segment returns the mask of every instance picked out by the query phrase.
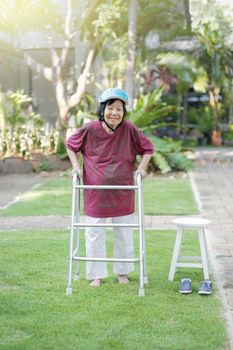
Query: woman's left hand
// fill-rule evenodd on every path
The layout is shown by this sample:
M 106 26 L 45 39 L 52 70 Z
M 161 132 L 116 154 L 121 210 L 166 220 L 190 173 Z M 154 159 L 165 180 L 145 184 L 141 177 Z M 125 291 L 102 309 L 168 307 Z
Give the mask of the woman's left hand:
M 135 173 L 135 175 L 136 177 L 138 173 L 140 173 L 143 179 L 145 177 L 147 172 L 145 171 L 147 170 L 143 169 L 138 168 Z

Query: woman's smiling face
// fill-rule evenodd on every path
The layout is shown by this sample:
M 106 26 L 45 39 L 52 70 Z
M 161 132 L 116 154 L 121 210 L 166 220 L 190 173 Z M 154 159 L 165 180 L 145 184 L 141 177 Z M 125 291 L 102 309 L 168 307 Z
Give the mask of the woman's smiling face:
M 107 123 L 108 124 L 114 129 L 120 124 L 122 120 L 124 115 L 123 102 L 120 100 L 116 100 L 111 104 L 107 104 L 104 111 L 104 118 Z

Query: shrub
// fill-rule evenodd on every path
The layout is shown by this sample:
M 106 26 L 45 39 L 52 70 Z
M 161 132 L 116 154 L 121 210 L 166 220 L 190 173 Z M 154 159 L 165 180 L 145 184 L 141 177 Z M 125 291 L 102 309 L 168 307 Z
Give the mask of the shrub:
M 160 170 L 162 174 L 168 173 L 173 170 L 185 171 L 185 172 L 190 170 L 193 168 L 193 164 L 188 158 L 185 153 L 187 149 L 183 147 L 181 141 L 175 141 L 171 139 L 160 139 L 154 136 L 149 136 L 154 145 L 155 149 L 155 153 L 152 159 L 152 164 L 155 170 Z
M 41 153 L 50 154 L 56 152 L 58 141 L 58 131 L 54 129 L 48 130 L 45 128 L 44 123 L 40 115 L 33 112 L 31 106 L 31 98 L 24 94 L 22 90 L 15 93 L 11 92 L 6 93 L 5 95 L 0 93 L 0 124 L 1 128 L 0 133 L 0 158 L 12 156 L 20 156 L 24 158 L 29 158 L 31 153 Z
M 161 89 L 156 89 L 147 95 L 143 95 L 138 101 L 135 110 L 129 114 L 129 119 L 136 125 L 144 130 L 155 146 L 155 153 L 151 160 L 151 163 L 154 169 L 160 171 L 164 174 L 174 170 L 188 171 L 192 168 L 193 164 L 187 157 L 185 153 L 187 149 L 182 146 L 182 142 L 176 141 L 170 138 L 159 138 L 152 135 L 153 130 L 163 127 L 170 128 L 178 127 L 176 123 L 171 123 L 166 121 L 167 114 L 177 111 L 177 106 L 171 105 L 161 101 L 163 90 Z

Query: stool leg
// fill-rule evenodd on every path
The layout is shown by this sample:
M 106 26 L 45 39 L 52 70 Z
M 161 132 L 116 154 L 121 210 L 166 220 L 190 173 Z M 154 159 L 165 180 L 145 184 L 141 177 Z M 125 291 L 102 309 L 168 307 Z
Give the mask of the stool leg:
M 205 231 L 203 227 L 199 229 L 199 239 L 201 255 L 202 262 L 204 274 L 204 278 L 207 279 L 209 279 L 208 264 L 207 251 L 206 246 L 205 235 Z
M 176 234 L 176 239 L 175 243 L 174 248 L 171 265 L 170 268 L 168 280 L 171 281 L 173 281 L 176 270 L 176 266 L 180 253 L 181 246 L 183 233 L 183 228 L 181 228 L 179 227 Z

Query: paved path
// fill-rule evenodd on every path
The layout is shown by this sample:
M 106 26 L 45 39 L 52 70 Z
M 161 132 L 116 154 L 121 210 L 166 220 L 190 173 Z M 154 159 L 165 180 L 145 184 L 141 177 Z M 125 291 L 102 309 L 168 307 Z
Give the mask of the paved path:
M 0 209 L 3 209 L 9 205 L 14 201 L 15 201 L 20 194 L 31 189 L 36 186 L 40 185 L 42 183 L 46 180 L 47 180 L 50 175 L 44 174 L 46 175 L 40 174 L 25 174 L 21 175 L 17 174 L 10 174 L 6 175 L 1 175 L 0 178 Z
M 40 230 L 47 229 L 70 229 L 71 217 L 69 216 L 31 216 L 29 217 L 0 217 L 0 231 L 4 230 L 8 231 L 13 230 L 23 230 L 27 229 L 28 230 L 32 229 L 32 230 L 36 229 Z M 177 216 L 145 216 L 145 223 L 146 229 L 174 229 L 175 225 L 171 221 Z M 81 222 L 84 222 L 84 217 L 81 217 Z M 137 222 L 137 217 L 135 217 L 135 222 Z M 196 215 L 192 217 L 200 216 L 201 215 Z
M 196 163 L 196 169 L 190 173 L 190 177 L 195 195 L 200 209 L 201 215 L 211 220 L 211 224 L 208 231 L 207 238 L 207 242 L 214 280 L 214 286 L 218 285 L 218 292 L 223 304 L 224 312 L 227 322 L 227 327 L 229 338 L 229 349 L 233 349 L 233 148 L 218 148 L 212 149 L 204 149 L 198 150 L 193 156 Z M 13 230 L 30 228 L 51 229 L 57 228 L 66 229 L 70 226 L 70 216 L 49 217 L 9 218 L 0 218 L 0 230 Z M 45 180 L 44 176 L 32 175 L 28 176 L 25 182 L 25 176 L 13 175 L 9 176 L 0 176 L 0 208 L 5 206 L 14 199 L 16 195 Z M 145 221 L 147 228 L 164 229 L 175 227 L 171 224 L 172 216 L 146 216 Z
M 195 171 L 191 172 L 190 177 L 200 210 L 203 216 L 211 220 L 211 224 L 208 231 L 207 240 L 208 250 L 212 265 L 213 275 L 223 304 L 225 316 L 227 321 L 229 340 L 229 349 L 233 349 L 233 148 L 221 149 L 212 150 L 204 149 L 196 154 L 197 164 Z

